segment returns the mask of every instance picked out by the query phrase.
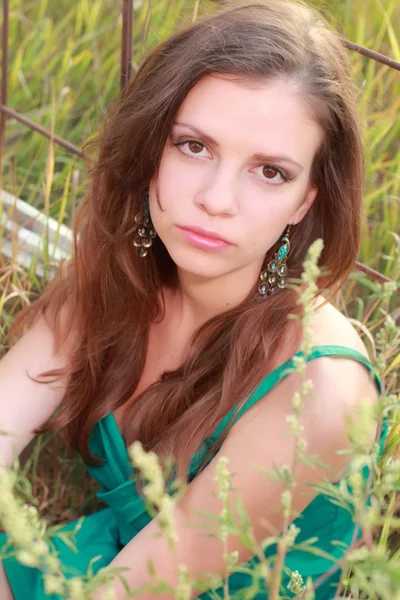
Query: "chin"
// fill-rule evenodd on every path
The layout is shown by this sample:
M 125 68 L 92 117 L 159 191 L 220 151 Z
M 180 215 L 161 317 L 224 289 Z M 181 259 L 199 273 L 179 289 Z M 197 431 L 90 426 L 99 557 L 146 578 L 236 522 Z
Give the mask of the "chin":
M 183 250 L 179 249 L 174 251 L 168 251 L 178 270 L 189 273 L 195 276 L 207 279 L 223 276 L 227 273 L 227 266 L 219 255 L 211 252 L 193 251 L 191 249 Z

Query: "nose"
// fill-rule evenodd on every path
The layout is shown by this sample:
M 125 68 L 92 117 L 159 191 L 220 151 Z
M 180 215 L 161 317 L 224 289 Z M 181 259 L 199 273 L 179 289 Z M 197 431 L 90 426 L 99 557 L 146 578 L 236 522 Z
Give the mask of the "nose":
M 221 216 L 230 217 L 235 215 L 238 210 L 237 196 L 238 192 L 238 187 L 237 180 L 232 173 L 219 169 L 201 188 L 196 195 L 194 199 L 195 204 L 207 212 L 210 216 Z

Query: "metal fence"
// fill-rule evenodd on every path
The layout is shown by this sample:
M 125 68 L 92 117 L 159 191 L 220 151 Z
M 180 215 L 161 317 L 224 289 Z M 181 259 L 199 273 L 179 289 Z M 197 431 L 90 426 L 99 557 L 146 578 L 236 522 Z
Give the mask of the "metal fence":
M 9 31 L 9 0 L 2 0 L 2 33 L 1 90 L 0 119 L 0 171 L 2 167 L 2 163 L 6 123 L 8 118 L 12 118 L 20 122 L 27 127 L 41 134 L 72 153 L 82 157 L 83 153 L 78 147 L 66 140 L 56 135 L 28 119 L 8 106 L 8 53 Z M 122 89 L 130 78 L 131 72 L 134 27 L 134 0 L 121 0 L 122 22 L 120 85 Z M 354 51 L 389 67 L 400 71 L 400 63 L 389 57 L 359 45 L 349 40 L 344 40 L 344 44 L 350 51 Z M 387 277 L 363 263 L 357 262 L 355 267 L 380 283 L 391 281 Z M 222 4 L 223 0 L 213 0 Z

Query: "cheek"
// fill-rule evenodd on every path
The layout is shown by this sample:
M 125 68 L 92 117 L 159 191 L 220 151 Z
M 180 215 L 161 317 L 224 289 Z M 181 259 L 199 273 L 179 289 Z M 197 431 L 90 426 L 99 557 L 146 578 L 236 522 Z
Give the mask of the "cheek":
M 153 223 L 156 227 L 156 221 L 160 223 L 160 226 L 165 227 L 170 221 L 177 222 L 187 218 L 187 212 L 191 210 L 189 200 L 195 197 L 202 184 L 200 170 L 195 168 L 191 168 L 190 161 L 187 162 L 177 155 L 175 149 L 167 149 L 164 154 L 161 160 L 158 174 L 158 178 L 154 176 L 150 184 L 151 211 L 153 219 Z M 163 210 L 161 210 L 156 200 L 157 189 L 159 202 Z
M 178 197 L 177 195 L 180 189 L 182 192 L 182 186 L 184 182 L 184 178 L 177 168 L 176 162 L 166 155 L 161 160 L 158 174 L 153 177 L 150 183 L 150 196 L 152 200 L 151 204 L 153 211 L 161 211 L 156 201 L 157 191 L 159 201 L 163 209 L 167 211 L 173 206 L 173 199 Z
M 283 184 L 283 186 L 277 186 L 276 190 L 272 189 L 262 196 L 256 197 L 249 194 L 247 198 L 253 201 L 246 203 L 245 209 L 249 215 L 248 222 L 253 223 L 253 227 L 259 231 L 264 230 L 278 237 L 292 220 L 294 216 L 304 202 L 307 191 L 307 185 L 299 182 L 296 184 Z
M 176 162 L 166 152 L 161 159 L 158 175 L 153 176 L 149 186 L 150 198 L 150 212 L 154 228 L 162 239 L 175 222 L 179 222 L 179 201 L 182 196 L 182 180 L 177 173 Z
M 278 209 L 279 198 L 272 206 L 268 204 L 269 197 L 266 202 L 254 207 L 251 211 L 247 210 L 245 219 L 243 219 L 243 243 L 250 249 L 259 253 L 266 253 L 280 238 L 288 224 L 292 213 L 284 207 L 282 207 L 282 199 L 280 199 L 280 209 Z
M 243 224 L 246 224 L 246 229 L 255 233 L 256 234 L 273 230 L 280 226 L 280 223 L 284 217 L 277 209 L 268 202 L 269 199 L 261 198 L 261 200 L 268 200 L 265 202 L 254 203 L 250 208 L 247 206 L 246 210 L 241 211 L 243 216 Z

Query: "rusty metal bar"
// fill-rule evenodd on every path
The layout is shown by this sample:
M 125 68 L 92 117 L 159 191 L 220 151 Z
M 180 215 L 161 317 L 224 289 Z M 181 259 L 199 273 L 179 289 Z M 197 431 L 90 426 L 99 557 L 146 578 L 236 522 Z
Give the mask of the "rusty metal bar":
M 0 161 L 2 160 L 5 126 L 7 116 L 11 116 L 30 128 L 40 133 L 49 139 L 53 139 L 58 144 L 77 155 L 83 156 L 82 151 L 71 143 L 59 136 L 52 136 L 51 132 L 40 126 L 35 124 L 21 115 L 17 111 L 7 108 L 7 92 L 8 52 L 8 0 L 3 0 L 3 27 L 2 44 L 3 48 L 2 59 L 2 84 L 1 95 L 2 101 L 0 107 Z M 121 88 L 123 88 L 129 79 L 131 71 L 133 36 L 133 0 L 123 0 L 122 16 L 123 20 L 121 51 L 121 69 L 120 80 Z M 400 71 L 400 63 L 389 57 L 359 45 L 348 40 L 344 40 L 344 44 L 349 50 L 354 51 L 383 64 L 389 67 Z
M 393 59 L 382 54 L 359 45 L 355 43 L 348 40 L 344 40 L 343 43 L 349 50 L 354 51 L 365 56 L 396 70 L 400 71 L 400 62 L 398 62 Z
M 391 282 L 392 280 L 379 272 L 364 264 L 360 262 L 356 262 L 356 268 L 369 276 L 375 280 L 380 283 Z M 400 283 L 398 283 L 398 287 L 400 291 Z
M 0 182 L 2 177 L 2 163 L 6 122 L 8 117 L 14 118 L 29 128 L 50 139 L 67 150 L 83 158 L 83 153 L 78 147 L 31 121 L 17 112 L 7 107 L 8 79 L 8 48 L 9 26 L 9 0 L 3 0 L 2 57 L 2 72 L 0 118 Z M 133 0 L 122 0 L 122 26 L 120 85 L 122 90 L 130 78 L 132 61 L 133 43 Z M 349 49 L 396 70 L 400 71 L 400 63 L 391 58 L 347 40 L 343 40 L 344 45 Z M 357 261 L 356 268 L 380 283 L 392 281 L 388 277 Z
M 122 32 L 121 55 L 120 87 L 123 89 L 130 78 L 132 59 L 133 43 L 133 0 L 123 0 L 122 15 Z
M 36 124 L 12 109 L 0 104 L 0 109 L 4 115 L 10 116 L 29 128 L 52 140 L 59 145 L 63 147 L 69 151 L 83 158 L 83 152 L 77 147 L 71 143 L 64 139 L 59 136 L 53 134 L 48 130 L 37 124 Z
M 1 104 L 6 106 L 8 98 L 8 50 L 9 28 L 9 0 L 3 0 L 2 34 L 2 50 L 1 73 L 2 77 L 1 84 Z M 5 138 L 5 133 L 7 114 L 1 110 L 0 119 L 0 191 L 2 188 L 3 162 L 3 154 Z

